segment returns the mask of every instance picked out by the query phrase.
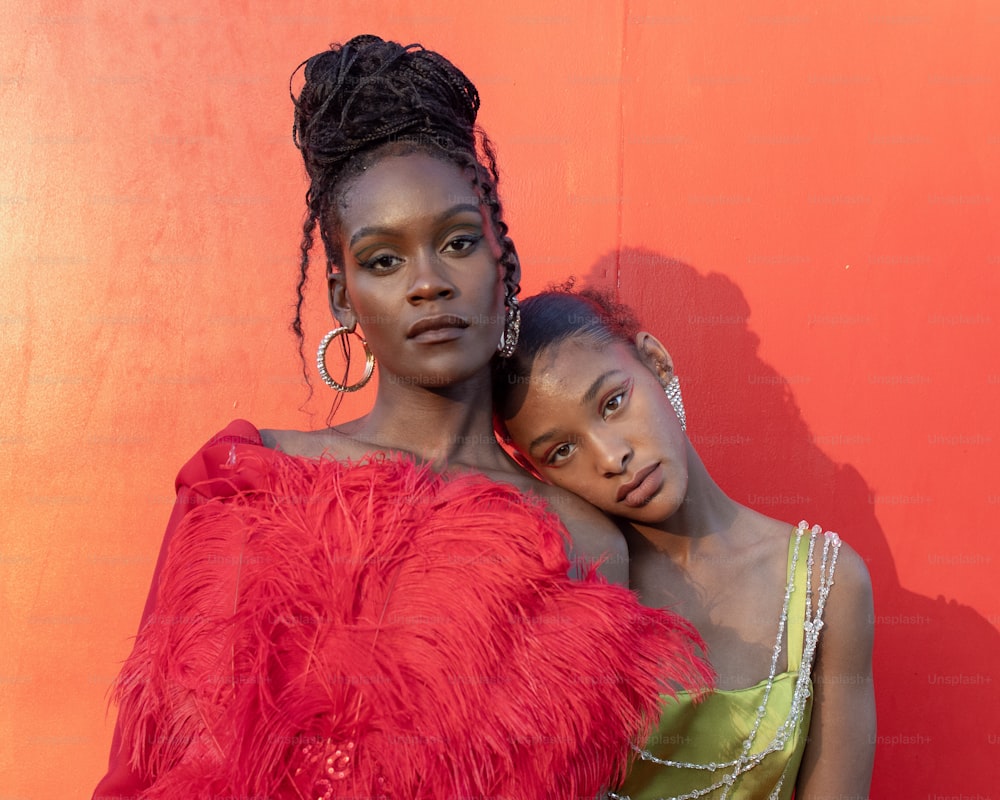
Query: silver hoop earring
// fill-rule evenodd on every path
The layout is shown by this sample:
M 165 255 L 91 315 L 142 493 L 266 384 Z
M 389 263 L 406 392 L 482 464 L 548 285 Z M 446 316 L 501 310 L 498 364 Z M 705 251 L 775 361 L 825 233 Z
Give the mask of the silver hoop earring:
M 664 388 L 665 393 L 681 425 L 682 431 L 686 431 L 686 415 L 681 393 L 679 381 L 675 374 Z
M 364 338 L 353 330 L 343 326 L 329 331 L 324 337 L 319 346 L 317 353 L 317 367 L 321 378 L 328 386 L 337 391 L 348 393 L 356 391 L 363 387 L 369 380 L 373 374 L 375 359 Z M 338 336 L 350 334 L 354 333 L 361 342 L 364 348 L 366 358 L 364 374 L 358 382 L 352 385 L 345 385 L 338 382 L 331 377 L 326 367 L 326 352 L 329 345 Z
M 515 351 L 519 338 L 521 314 L 516 295 L 511 295 L 505 302 L 506 311 L 503 331 L 497 349 L 499 355 L 503 358 L 509 358 Z

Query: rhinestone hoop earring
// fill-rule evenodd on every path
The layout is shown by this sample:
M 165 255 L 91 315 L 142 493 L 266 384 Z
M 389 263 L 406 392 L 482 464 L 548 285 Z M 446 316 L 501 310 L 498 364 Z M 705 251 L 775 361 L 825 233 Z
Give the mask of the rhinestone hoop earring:
M 351 329 L 342 326 L 329 331 L 324 337 L 319 346 L 317 353 L 317 367 L 321 378 L 328 386 L 337 391 L 348 393 L 356 391 L 363 387 L 369 380 L 373 374 L 375 359 L 364 338 Z M 366 358 L 364 374 L 358 382 L 352 385 L 345 385 L 338 382 L 331 377 L 326 367 L 326 352 L 329 345 L 338 336 L 350 334 L 354 333 L 360 340 L 364 348 Z
M 503 358 L 509 358 L 515 351 L 519 337 L 521 314 L 516 295 L 512 295 L 505 300 L 506 311 L 504 327 L 497 349 L 499 355 Z
M 686 431 L 686 415 L 680 388 L 679 380 L 675 374 L 664 388 L 665 393 L 676 414 L 681 426 L 682 431 Z

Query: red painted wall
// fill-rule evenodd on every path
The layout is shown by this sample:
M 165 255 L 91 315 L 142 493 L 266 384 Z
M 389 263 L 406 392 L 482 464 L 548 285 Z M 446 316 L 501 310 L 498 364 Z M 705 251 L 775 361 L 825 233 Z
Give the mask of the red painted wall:
M 366 30 L 440 49 L 468 72 L 483 94 L 482 121 L 499 145 L 509 221 L 525 265 L 527 291 L 572 273 L 615 284 L 671 349 L 682 377 L 692 437 L 718 479 L 739 500 L 793 523 L 804 517 L 840 531 L 868 560 L 876 592 L 876 673 L 880 722 L 874 798 L 990 797 L 996 792 L 1000 729 L 1000 593 L 996 590 L 1000 368 L 997 357 L 1000 168 L 999 11 L 990 3 L 866 2 L 804 12 L 799 4 L 755 0 L 718 12 L 692 1 L 536 4 L 510 0 L 495 10 L 453 2 L 206 4 L 36 2 L 0 8 L 0 494 L 5 500 L 0 522 L 0 784 L 9 798 L 86 792 L 102 770 L 113 718 L 104 718 L 105 692 L 127 653 L 171 502 L 173 473 L 192 450 L 235 415 L 272 427 L 308 427 L 296 353 L 287 331 L 305 183 L 290 137 L 289 73 L 298 62 L 332 42 Z M 330 324 L 319 283 L 312 286 L 308 333 L 310 350 Z M 307 406 L 319 427 L 330 403 L 323 389 Z M 364 410 L 362 396 L 344 405 L 344 416 Z

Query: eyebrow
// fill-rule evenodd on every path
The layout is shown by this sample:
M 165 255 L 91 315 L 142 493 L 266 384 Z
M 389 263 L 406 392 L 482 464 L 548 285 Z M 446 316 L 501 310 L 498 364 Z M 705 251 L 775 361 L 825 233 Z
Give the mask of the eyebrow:
M 581 400 L 581 405 L 586 405 L 594 400 L 602 386 L 609 377 L 619 372 L 617 368 L 606 371 L 598 376 L 584 394 Z M 533 452 L 537 446 L 557 436 L 559 432 L 557 427 L 549 430 L 532 440 L 529 446 L 529 452 Z
M 365 226 L 356 231 L 350 239 L 349 246 L 353 246 L 359 240 L 368 236 L 379 235 L 391 235 L 397 233 L 397 228 L 389 226 Z M 433 225 L 437 225 L 460 213 L 469 212 L 481 213 L 479 206 L 469 203 L 459 203 L 449 208 L 438 215 L 431 221 Z
M 581 405 L 586 405 L 594 400 L 604 382 L 611 376 L 620 371 L 616 368 L 607 371 L 603 373 L 595 380 L 584 394 L 581 401 Z

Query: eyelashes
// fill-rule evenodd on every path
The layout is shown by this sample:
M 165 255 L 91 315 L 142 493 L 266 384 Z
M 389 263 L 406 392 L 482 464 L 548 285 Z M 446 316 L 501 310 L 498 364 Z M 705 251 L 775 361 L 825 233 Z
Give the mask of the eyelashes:
M 544 459 L 546 466 L 558 466 L 564 461 L 571 456 L 575 448 L 575 445 L 567 442 L 558 445 L 547 453 Z
M 402 260 L 398 257 L 393 255 L 381 254 L 365 260 L 357 262 L 361 268 L 368 271 L 379 272 L 388 272 L 397 267 Z
M 601 415 L 603 419 L 607 419 L 626 405 L 634 386 L 634 381 L 630 379 L 623 385 L 613 390 L 611 394 L 606 396 L 601 407 Z
M 453 237 L 444 248 L 444 252 L 451 252 L 457 254 L 467 254 L 475 250 L 485 237 L 481 234 L 467 234 Z
M 485 237 L 482 233 L 476 234 L 465 234 L 452 237 L 440 250 L 441 254 L 456 257 L 463 257 L 471 254 L 476 251 Z M 404 263 L 404 258 L 393 253 L 383 252 L 367 258 L 357 258 L 358 266 L 364 270 L 379 273 L 387 273 L 393 271 Z

